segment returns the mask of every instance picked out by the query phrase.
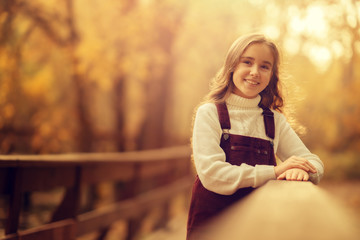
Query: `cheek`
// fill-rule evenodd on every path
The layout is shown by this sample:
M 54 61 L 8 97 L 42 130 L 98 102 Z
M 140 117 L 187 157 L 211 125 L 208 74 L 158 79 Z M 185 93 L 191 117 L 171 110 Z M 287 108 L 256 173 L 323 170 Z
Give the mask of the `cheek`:
M 267 85 L 270 81 L 272 77 L 272 73 L 270 72 L 266 72 L 268 73 L 264 73 L 263 78 L 267 83 Z
M 243 73 L 240 71 L 238 70 L 234 72 L 233 77 L 233 81 L 240 81 L 242 78 Z
M 235 83 L 237 81 L 238 77 L 238 75 L 236 71 L 232 74 L 231 81 L 233 83 Z

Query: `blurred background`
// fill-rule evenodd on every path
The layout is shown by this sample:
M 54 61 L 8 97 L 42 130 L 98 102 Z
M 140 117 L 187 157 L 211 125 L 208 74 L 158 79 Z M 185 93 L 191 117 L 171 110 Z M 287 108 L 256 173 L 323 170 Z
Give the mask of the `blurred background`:
M 358 190 L 360 174 L 360 2 L 356 0 L 198 0 L 194 1 L 186 0 L 63 0 L 0 0 L 0 154 L 34 154 L 84 152 L 120 152 L 189 144 L 193 111 L 209 90 L 209 82 L 221 66 L 229 46 L 240 35 L 251 32 L 262 32 L 277 43 L 282 53 L 281 75 L 286 104 L 286 113 L 301 137 L 310 150 L 319 155 L 325 164 L 325 186 L 337 187 L 334 192 L 339 192 L 360 211 L 360 194 Z M 326 186 L 326 180 L 333 183 Z
M 287 105 L 286 112 L 297 120 L 296 128 L 308 147 L 320 156 L 325 163 L 327 177 L 342 178 L 360 178 L 360 97 L 358 93 L 360 89 L 360 47 L 360 2 L 353 0 L 286 1 L 282 0 L 200 0 L 194 1 L 156 0 L 124 0 L 120 1 L 80 0 L 55 1 L 51 0 L 13 1 L 1 0 L 0 8 L 0 154 L 39 154 L 50 153 L 126 151 L 156 148 L 189 143 L 193 110 L 207 92 L 209 82 L 221 66 L 228 48 L 239 35 L 251 32 L 262 32 L 276 41 L 282 52 L 282 72 L 283 88 Z

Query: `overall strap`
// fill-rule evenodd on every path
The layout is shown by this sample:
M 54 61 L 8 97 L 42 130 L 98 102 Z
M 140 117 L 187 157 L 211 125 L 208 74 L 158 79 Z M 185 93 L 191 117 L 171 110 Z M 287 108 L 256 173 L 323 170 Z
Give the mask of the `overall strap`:
M 231 128 L 229 115 L 226 103 L 225 102 L 223 103 L 217 103 L 216 105 L 219 117 L 220 124 L 222 129 L 225 130 L 223 129 L 229 130 Z
M 262 113 L 264 118 L 264 122 L 266 134 L 269 138 L 274 139 L 275 135 L 275 127 L 274 118 L 274 114 L 269 108 L 261 106 L 262 110 L 263 108 L 263 113 Z
M 266 134 L 269 138 L 274 139 L 275 135 L 275 129 L 274 114 L 269 108 L 261 106 L 263 110 L 264 122 Z M 225 102 L 223 103 L 217 103 L 216 105 L 219 117 L 220 125 L 223 130 L 227 130 L 231 129 L 231 127 L 229 115 L 227 106 Z

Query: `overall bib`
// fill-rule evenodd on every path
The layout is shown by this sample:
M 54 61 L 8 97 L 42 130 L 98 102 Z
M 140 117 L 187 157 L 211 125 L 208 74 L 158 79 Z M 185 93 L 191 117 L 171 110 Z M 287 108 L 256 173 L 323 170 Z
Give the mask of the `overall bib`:
M 254 167 L 256 164 L 263 165 L 276 165 L 273 147 L 273 141 L 275 134 L 275 128 L 273 112 L 270 109 L 263 107 L 263 115 L 266 133 L 266 135 L 272 140 L 267 140 L 251 137 L 231 134 L 229 133 L 230 125 L 230 120 L 226 103 L 216 105 L 219 117 L 220 124 L 223 131 L 220 144 L 226 155 L 226 161 L 232 164 L 240 166 L 243 162 Z M 233 203 L 243 198 L 255 189 L 251 187 L 243 188 L 238 189 L 233 195 L 222 195 L 205 189 L 197 175 L 195 181 L 193 188 L 187 226 L 187 239 L 190 240 L 191 235 L 198 227 Z

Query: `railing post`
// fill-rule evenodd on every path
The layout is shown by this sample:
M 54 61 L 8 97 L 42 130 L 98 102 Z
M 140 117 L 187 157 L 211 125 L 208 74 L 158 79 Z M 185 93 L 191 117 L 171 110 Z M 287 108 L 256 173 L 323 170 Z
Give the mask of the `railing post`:
M 18 230 L 20 214 L 21 210 L 22 198 L 22 169 L 18 167 L 14 167 L 13 169 L 12 167 L 9 176 L 9 182 L 11 193 L 10 193 L 8 210 L 5 230 L 5 234 L 12 234 L 17 232 Z
M 63 199 L 61 203 L 57 209 L 54 213 L 52 217 L 51 222 L 53 222 L 70 218 L 76 219 L 76 218 L 78 211 L 80 202 L 81 190 L 81 178 L 82 170 L 80 166 L 77 166 L 75 172 L 76 176 L 75 177 L 75 181 L 72 187 L 68 188 L 65 193 Z
M 130 184 L 129 182 L 129 187 L 127 190 L 126 197 L 131 198 L 135 196 L 138 194 L 140 181 L 139 179 L 140 177 L 141 165 L 137 163 L 136 165 L 135 163 L 134 177 Z M 140 216 L 136 216 L 136 217 L 128 219 L 128 224 L 126 240 L 133 240 L 135 237 L 137 232 L 141 225 L 141 219 L 144 217 Z

